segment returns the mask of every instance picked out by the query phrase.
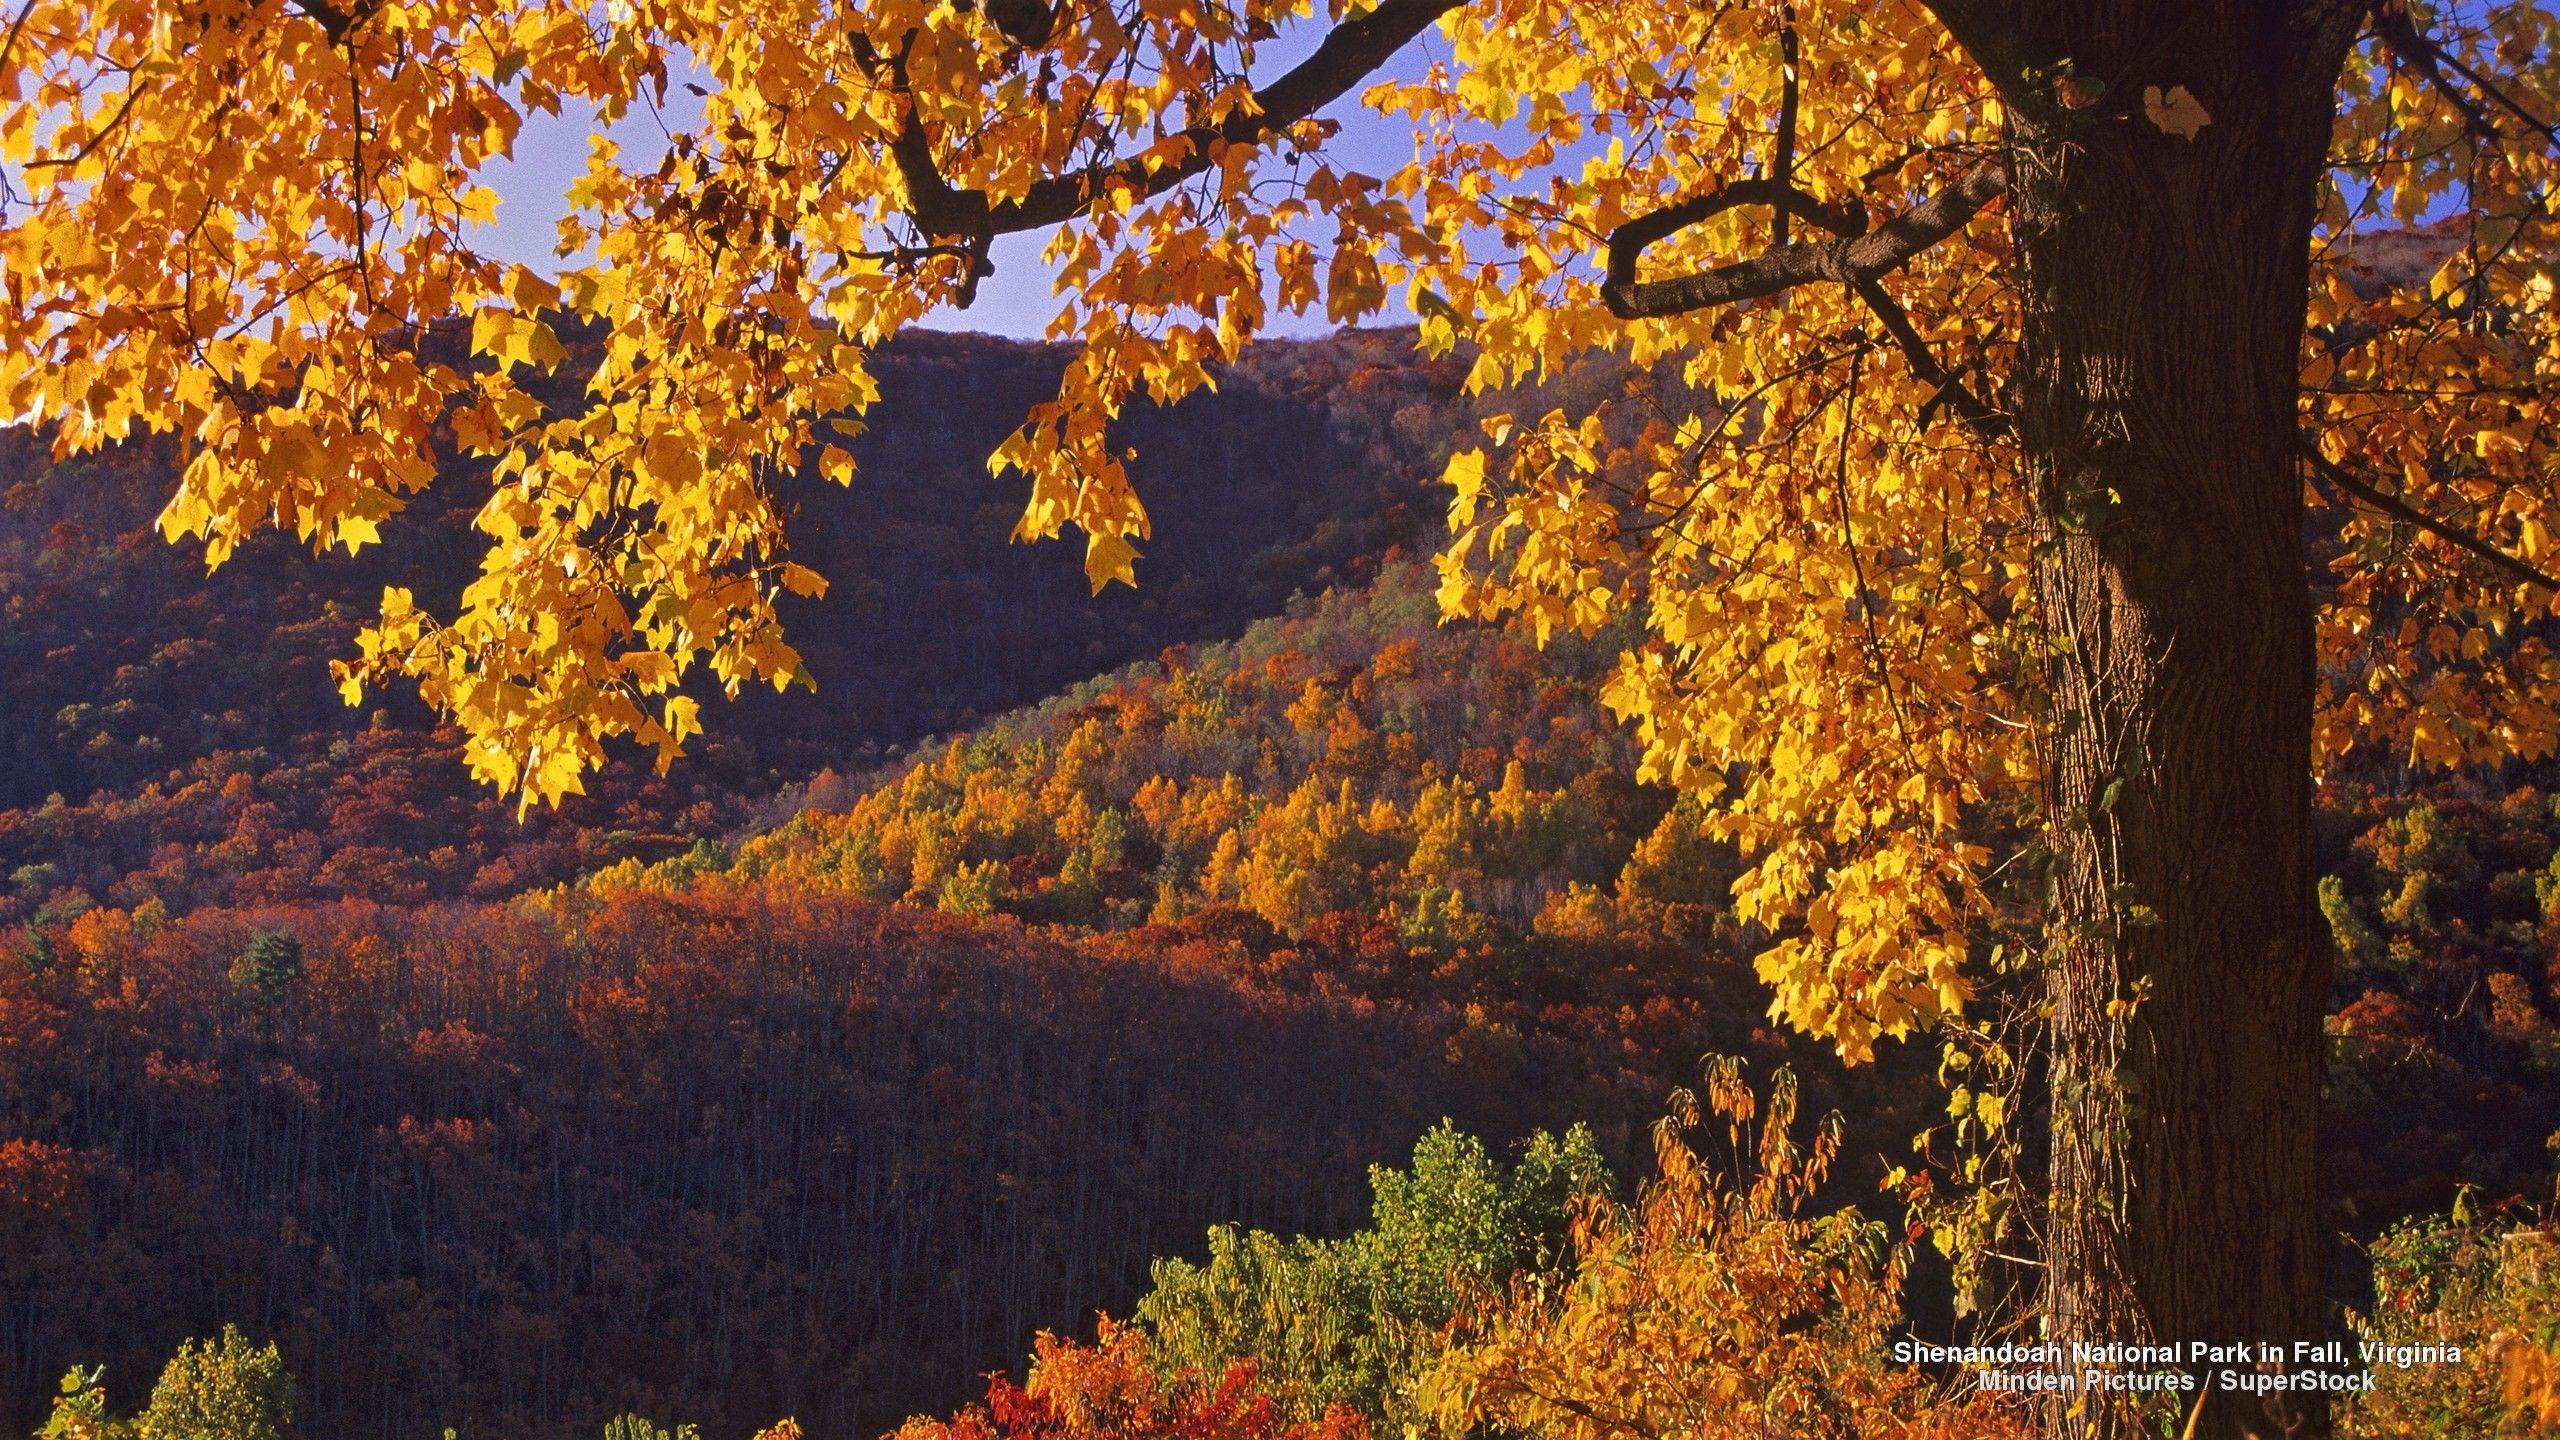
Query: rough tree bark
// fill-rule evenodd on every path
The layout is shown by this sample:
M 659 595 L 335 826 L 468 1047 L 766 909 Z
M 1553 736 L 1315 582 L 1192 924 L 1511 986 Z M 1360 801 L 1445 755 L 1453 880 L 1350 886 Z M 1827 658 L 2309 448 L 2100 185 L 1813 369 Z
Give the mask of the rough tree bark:
M 2315 1142 L 2329 950 L 2316 916 L 2310 834 L 2313 633 L 2296 428 L 2313 206 L 2355 11 L 2308 4 L 2162 2 L 2017 5 L 2004 18 L 2022 53 L 2103 83 L 2103 104 L 2022 110 L 2015 121 L 2010 200 L 2024 309 L 2021 360 L 2008 397 L 2043 523 L 2043 616 L 2054 650 L 2056 732 L 2052 781 L 2058 855 L 2051 991 L 2052 1143 L 2046 1298 L 2050 1338 L 2068 1342 L 2291 1342 L 2323 1333 Z M 2326 1407 L 2316 1396 L 2246 1397 L 2208 1388 L 2191 1434 L 2212 1439 L 2325 1435 Z M 2048 1436 L 2130 1436 L 2139 1423 L 2119 1406 L 2064 1403 L 2047 1417 Z

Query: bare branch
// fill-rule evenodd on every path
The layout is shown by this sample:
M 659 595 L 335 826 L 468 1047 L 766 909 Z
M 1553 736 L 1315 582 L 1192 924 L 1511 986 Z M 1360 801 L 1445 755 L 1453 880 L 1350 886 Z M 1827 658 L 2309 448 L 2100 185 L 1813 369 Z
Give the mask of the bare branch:
M 976 259 L 975 252 L 967 246 L 950 244 L 926 244 L 844 252 L 844 259 L 884 264 L 900 270 L 907 270 L 934 258 Z
M 21 170 L 28 173 L 51 168 L 77 167 L 120 131 L 146 88 L 138 78 L 129 78 L 117 108 L 104 125 L 93 131 L 77 150 L 68 154 L 50 155 L 28 160 L 22 163 Z
M 2315 443 L 2305 436 L 2300 449 L 2315 475 L 2341 493 L 2375 511 L 2421 529 L 2523 581 L 2560 593 L 2560 581 L 2461 527 L 2429 515 L 2398 498 L 2353 475 L 2320 454 Z
M 910 97 L 907 112 L 888 149 L 908 192 L 908 214 L 928 236 L 957 236 L 982 240 L 992 234 L 986 222 L 987 202 L 982 192 L 960 190 L 947 181 L 934 157 L 932 144 L 913 105 L 906 55 L 915 37 L 911 31 L 898 52 L 884 57 L 866 37 L 855 35 L 851 43 L 856 60 L 875 81 L 885 80 L 896 93 Z
M 907 112 L 889 147 L 891 158 L 908 190 L 908 214 L 929 241 L 937 237 L 958 237 L 958 244 L 927 244 L 856 258 L 886 259 L 905 265 L 933 254 L 958 255 L 963 261 L 961 280 L 953 302 L 962 310 L 973 304 L 980 280 L 994 271 L 986 256 L 994 233 L 987 219 L 988 204 L 983 192 L 956 188 L 944 177 L 934 157 L 932 145 L 913 104 L 906 57 L 915 37 L 911 31 L 897 53 L 883 57 L 866 37 L 854 36 L 853 49 L 858 63 L 876 80 L 885 78 L 897 93 L 910 96 Z
M 997 234 L 1046 228 L 1070 219 L 1112 189 L 1125 184 L 1140 199 L 1153 197 L 1209 169 L 1224 146 L 1257 143 L 1308 118 L 1349 91 L 1415 37 L 1462 4 L 1465 0 L 1385 0 L 1372 11 L 1336 26 L 1304 61 L 1255 93 L 1247 103 L 1215 125 L 1194 126 L 1180 133 L 1189 146 L 1183 157 L 1161 163 L 1133 159 L 1107 162 L 1037 182 L 1019 199 L 991 207 L 991 222 Z
M 1927 228 L 1946 219 L 1925 216 L 1926 204 L 1871 234 L 1862 205 L 1828 206 L 1799 190 L 1782 175 L 1738 181 L 1626 222 L 1608 236 L 1604 298 L 1621 318 L 1635 318 L 1628 305 L 1679 281 L 1639 285 L 1633 275 L 1644 248 L 1682 229 L 1744 205 L 1767 205 L 1783 220 L 1792 214 L 1831 232 L 1835 239 L 1794 247 L 1778 241 L 1757 265 L 1792 251 L 1825 251 L 1838 263 L 1839 276 L 1827 272 L 1814 278 L 1845 278 L 1845 282 L 1876 317 L 1918 377 L 1937 390 L 1923 413 L 1942 404 L 1954 410 L 1980 438 L 1992 439 L 2009 433 L 2008 421 L 1945 368 L 1877 277 L 1964 223 L 1958 218 L 1932 239 Z M 1913 246 L 1898 258 L 1871 243 L 1883 236 L 1888 246 Z M 1747 267 L 1730 265 L 1699 279 L 1733 274 Z M 1873 274 L 1857 269 L 1854 265 L 1878 264 Z
M 2413 67 L 2463 116 L 2467 127 L 2476 137 L 2494 145 L 2500 137 L 2496 125 L 2476 99 L 2455 85 L 2440 66 L 2441 50 L 2419 32 L 2405 10 L 2387 0 L 2373 7 L 2374 29 L 2393 53 Z
M 0 74 L 8 73 L 21 34 L 36 8 L 37 0 L 25 0 L 8 29 L 4 40 L 0 40 Z
M 1833 238 L 1775 247 L 1752 259 L 1666 280 L 1637 282 L 1632 275 L 1643 245 L 1681 227 L 1663 212 L 1627 223 L 1610 236 L 1608 274 L 1601 293 L 1611 313 L 1623 319 L 1666 316 L 1767 296 L 1810 282 L 1829 281 L 1851 286 L 1886 274 L 1963 229 L 1985 205 L 2008 190 L 2008 177 L 2001 164 L 1980 165 L 1950 187 L 1871 231 L 1836 233 Z M 1714 196 L 1683 204 L 1709 215 L 1748 201 L 1715 202 L 1753 182 L 1739 182 Z M 1781 193 L 1757 203 L 1798 204 Z

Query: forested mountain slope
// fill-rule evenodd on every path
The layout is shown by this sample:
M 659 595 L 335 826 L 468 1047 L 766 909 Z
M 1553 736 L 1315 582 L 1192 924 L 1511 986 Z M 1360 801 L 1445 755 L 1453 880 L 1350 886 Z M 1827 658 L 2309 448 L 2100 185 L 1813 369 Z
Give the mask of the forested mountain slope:
M 701 853 L 650 870 L 626 864 L 595 883 L 664 882 L 718 863 L 739 875 L 842 888 L 876 898 L 1105 932 L 1210 907 L 1239 907 L 1286 935 L 1366 934 L 1418 957 L 1474 956 L 1509 975 L 1676 972 L 1668 957 L 1711 954 L 1734 973 L 1765 938 L 1724 911 L 1731 859 L 1657 789 L 1636 784 L 1627 734 L 1592 700 L 1614 639 L 1561 638 L 1541 653 L 1512 635 L 1438 622 L 1423 567 L 1390 562 L 1372 586 L 1314 599 L 1226 644 L 1168 653 L 857 780 L 830 778 L 806 798 L 808 809 L 724 855 Z M 2365 1237 L 2403 1215 L 2442 1207 L 2466 1184 L 2498 1197 L 2542 1188 L 2560 1122 L 2560 770 L 2517 766 L 2502 776 L 2431 777 L 2378 757 L 2320 790 L 2321 902 L 2339 950 L 2330 1003 L 2333 1053 L 2324 1135 L 2337 1228 Z
M 467 516 L 487 492 L 481 468 L 459 462 L 376 549 L 315 559 L 282 537 L 266 537 L 208 578 L 195 549 L 163 544 L 152 523 L 174 475 L 172 450 L 150 443 L 53 468 L 35 436 L 0 436 L 0 751 L 0 922 L 155 899 L 168 908 L 322 895 L 414 900 L 509 893 L 627 855 L 655 856 L 739 822 L 751 802 L 820 768 L 1021 704 L 1169 644 L 1233 634 L 1298 591 L 1358 572 L 1386 547 L 1428 536 L 1439 506 L 1417 480 L 1459 426 L 1455 367 L 1416 360 L 1406 331 L 1262 346 L 1212 394 L 1123 426 L 1163 517 L 1137 588 L 1089 595 L 1074 553 L 1008 542 L 1021 483 L 987 473 L 986 455 L 1064 363 L 1057 349 L 974 336 L 914 335 L 887 351 L 854 486 L 799 485 L 798 557 L 834 581 L 826 600 L 795 603 L 790 625 L 820 688 L 705 707 L 713 734 L 663 781 L 638 762 L 613 768 L 584 796 L 522 825 L 451 762 L 456 747 L 405 693 L 344 708 L 325 673 L 388 583 L 443 597 L 471 571 Z M 576 349 L 553 387 L 575 385 L 588 355 Z
M 183 1338 L 239 1323 L 319 1378 L 303 1413 L 313 1435 L 408 1437 L 449 1425 L 491 1440 L 588 1432 L 627 1407 L 685 1416 L 730 1437 L 789 1411 L 823 1436 L 874 1436 L 909 1413 L 950 1405 L 1042 1328 L 1072 1331 L 1138 1295 L 1151 1256 L 1185 1249 L 1218 1220 L 1329 1234 L 1357 1218 L 1366 1165 L 1397 1158 L 1444 1116 L 1504 1147 L 1531 1127 L 1612 1115 L 1615 1152 L 1701 1049 L 1748 1043 L 1750 1026 L 1669 975 L 1585 981 L 1581 1004 L 1484 1006 L 1473 974 L 1379 976 L 1374 958 L 1205 923 L 1110 946 L 1070 948 L 1003 922 L 961 920 L 782 885 L 710 884 L 675 898 L 632 891 L 397 911 L 353 901 L 152 920 L 102 908 L 0 966 L 0 1413 L 23 1426 L 73 1362 L 147 1377 Z
M 570 1434 L 632 1407 L 738 1437 L 787 1412 L 818 1436 L 871 1436 L 908 1412 L 946 1408 L 1043 1328 L 1082 1335 L 1097 1307 L 1128 1313 L 1155 1254 L 1196 1256 L 1212 1221 L 1333 1235 L 1358 1222 L 1364 1174 L 1445 1115 L 1507 1154 L 1526 1132 L 1588 1118 L 1621 1174 L 1640 1169 L 1642 1124 L 1709 1049 L 1776 1061 L 1794 1049 L 1762 1027 L 1748 934 L 1719 912 L 1720 856 L 1627 771 L 1623 736 L 1584 699 L 1608 638 L 1533 655 L 1505 635 L 1437 623 L 1419 570 L 1392 560 L 1374 584 L 1310 599 L 1238 639 L 1161 656 L 868 774 L 822 782 L 778 828 L 502 904 L 320 901 L 183 913 L 107 906 L 21 931 L 0 982 L 0 1332 L 17 1417 L 75 1360 L 144 1376 L 183 1338 L 235 1321 L 283 1344 L 315 1433 L 389 1436 L 453 1422 L 487 1437 Z M 2380 783 L 2326 797 L 2328 909 L 2342 949 L 2328 1142 L 2343 1228 L 2364 1235 L 2473 1181 L 2493 1198 L 2544 1184 L 2555 1056 L 2549 957 L 2560 945 L 2560 812 L 2536 789 Z M 1939 1103 L 1913 1076 L 1839 1071 L 1801 1052 L 1809 1109 L 1850 1115 L 1841 1198 L 1860 1199 Z
M 1330 592 L 1228 643 L 1167 655 L 919 755 L 888 812 L 851 824 L 814 808 L 727 858 L 716 844 L 504 904 L 324 901 L 188 912 L 102 907 L 26 930 L 0 977 L 0 1117 L 26 1260 L 0 1272 L 0 1320 L 22 1415 L 61 1367 L 86 1358 L 144 1371 L 180 1339 L 235 1320 L 281 1342 L 298 1371 L 334 1377 L 307 1412 L 328 1434 L 400 1434 L 421 1415 L 491 1437 L 561 1434 L 634 1406 L 742 1433 L 782 1404 L 820 1435 L 866 1436 L 914 1410 L 946 1407 L 1041 1327 L 1073 1332 L 1138 1298 L 1152 1256 L 1193 1250 L 1211 1221 L 1336 1234 L 1356 1218 L 1364 1174 L 1445 1116 L 1504 1152 L 1530 1131 L 1589 1119 L 1613 1159 L 1642 1154 L 1642 1125 L 1707 1050 L 1783 1056 L 1734 936 L 1719 931 L 1710 855 L 1656 834 L 1664 807 L 1627 775 L 1622 738 L 1577 697 L 1604 647 L 1566 646 L 1545 678 L 1516 640 L 1435 621 L 1422 573 L 1391 559 L 1374 586 Z M 1858 1112 L 1862 1189 L 1879 1150 L 1922 1124 L 1926 1090 L 1826 1071 L 1812 1094 Z M 1641 924 L 1608 893 L 1657 894 Z M 842 779 L 815 787 L 814 803 L 868 793 Z
M 524 821 L 471 787 L 452 742 L 399 700 L 356 714 L 338 707 L 323 670 L 381 584 L 433 585 L 435 542 L 321 561 L 267 544 L 210 578 L 148 530 L 169 457 L 145 449 L 49 470 L 20 437 L 0 537 L 8 743 L 0 994 L 0 1411 L 24 1421 L 74 1361 L 146 1374 L 184 1338 L 236 1321 L 283 1342 L 297 1372 L 332 1377 L 305 1409 L 317 1433 L 553 1435 L 642 1401 L 731 1429 L 782 1397 L 824 1434 L 863 1434 L 955 1398 L 1029 1334 L 1134 1298 L 1149 1261 L 1224 1219 L 1328 1231 L 1353 1218 L 1367 1163 L 1397 1157 L 1444 1115 L 1504 1146 L 1534 1126 L 1598 1117 L 1615 1152 L 1702 1049 L 1756 1043 L 1746 974 L 1702 950 L 1666 970 L 1633 950 L 1522 974 L 1513 954 L 1445 946 L 1423 962 L 1395 928 L 1283 929 L 1238 906 L 1176 904 L 1153 929 L 1062 943 L 998 917 L 910 915 L 779 874 L 650 896 L 627 886 L 503 901 L 619 858 L 691 854 L 826 764 L 862 772 L 900 743 L 1280 609 L 1294 590 L 1362 576 L 1432 523 L 1416 475 L 1455 426 L 1449 372 L 1408 364 L 1397 335 L 1270 347 L 1182 412 L 1132 419 L 1177 513 L 1149 548 L 1144 587 L 1090 598 L 1073 554 L 1005 543 L 1014 494 L 982 471 L 993 423 L 1054 378 L 1050 351 L 960 337 L 895 350 L 858 485 L 848 495 L 810 487 L 801 556 L 837 579 L 833 598 L 794 621 L 822 690 L 742 703 L 714 743 L 662 780 L 626 765 L 558 813 Z M 1555 706 L 1509 682 L 1447 703 L 1481 749 Z M 407 525 L 449 533 L 475 495 L 465 470 Z M 1398 620 L 1419 646 L 1440 644 L 1408 587 Z M 1623 778 L 1593 782 L 1642 809 Z

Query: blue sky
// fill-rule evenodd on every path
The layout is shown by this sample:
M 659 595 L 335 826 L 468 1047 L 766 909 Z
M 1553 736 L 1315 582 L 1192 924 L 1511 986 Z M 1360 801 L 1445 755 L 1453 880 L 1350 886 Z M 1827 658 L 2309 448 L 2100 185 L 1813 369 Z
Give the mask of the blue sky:
M 593 116 L 581 111 L 557 117 L 530 116 L 518 137 L 513 158 L 490 166 L 484 178 L 503 198 L 489 248 L 502 257 L 546 269 L 555 265 L 556 223 L 565 212 L 565 191 L 584 169 Z M 936 328 L 1026 337 L 1040 336 L 1057 307 L 1050 291 L 1051 270 L 1040 262 L 1046 234 L 1000 236 L 990 254 L 996 270 L 968 311 L 945 311 L 926 322 Z M 1344 126 L 1330 150 L 1343 165 L 1381 175 L 1411 159 L 1413 138 L 1405 122 L 1377 116 L 1359 105 L 1356 91 L 1320 113 Z M 654 164 L 666 144 L 658 117 L 635 113 L 611 130 L 629 164 Z M 1269 47 L 1260 70 L 1274 75 L 1311 50 L 1322 32 L 1312 23 Z M 1432 31 L 1401 52 L 1386 70 L 1389 75 L 1418 75 L 1432 54 L 1445 54 L 1446 43 Z M 1282 334 L 1321 334 L 1334 328 L 1320 316 L 1275 315 L 1272 331 Z M 698 105 L 679 88 L 671 94 L 664 124 L 673 129 L 698 117 Z

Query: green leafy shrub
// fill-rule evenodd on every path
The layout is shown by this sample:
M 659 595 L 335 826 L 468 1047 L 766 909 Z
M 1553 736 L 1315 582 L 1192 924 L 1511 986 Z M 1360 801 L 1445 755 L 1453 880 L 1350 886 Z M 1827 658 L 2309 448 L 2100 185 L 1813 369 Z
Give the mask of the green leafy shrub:
M 1380 1434 L 1399 1434 L 1412 1419 L 1403 1391 L 1462 1306 L 1505 1285 L 1517 1272 L 1551 1267 L 1563 1258 L 1575 1200 L 1609 1189 L 1610 1177 L 1588 1129 L 1577 1125 L 1562 1137 L 1537 1134 L 1516 1166 L 1504 1167 L 1475 1139 L 1444 1123 L 1420 1139 L 1409 1170 L 1372 1167 L 1372 1225 L 1342 1240 L 1290 1239 L 1224 1225 L 1211 1230 L 1206 1261 L 1160 1260 L 1153 1269 L 1154 1288 L 1134 1312 L 1154 1363 L 1167 1372 L 1217 1372 L 1233 1361 L 1251 1360 L 1264 1388 L 1290 1417 L 1312 1422 L 1341 1407 L 1363 1415 Z
M 185 1342 L 164 1369 L 143 1412 L 127 1422 L 110 1418 L 101 1369 L 73 1369 L 64 1379 L 50 1418 L 38 1434 L 41 1440 L 283 1440 L 292 1435 L 297 1390 L 275 1345 L 253 1346 L 235 1326 L 226 1326 L 218 1340 Z
M 2383 1346 L 2459 1346 L 2460 1359 L 2374 1365 L 2375 1389 L 2352 1397 L 2339 1418 L 2341 1440 L 2484 1440 L 2501 1435 L 2540 1435 L 2560 1432 L 2560 1233 L 2547 1223 L 2484 1222 L 2459 1204 L 2451 1214 L 2411 1219 L 2389 1229 L 2372 1247 L 2376 1298 L 2371 1313 L 2351 1317 L 2360 1343 Z

